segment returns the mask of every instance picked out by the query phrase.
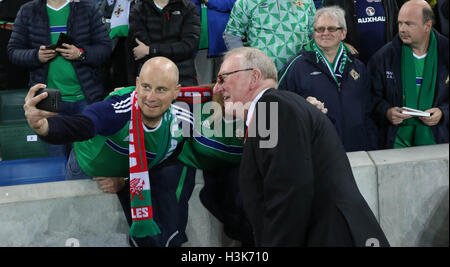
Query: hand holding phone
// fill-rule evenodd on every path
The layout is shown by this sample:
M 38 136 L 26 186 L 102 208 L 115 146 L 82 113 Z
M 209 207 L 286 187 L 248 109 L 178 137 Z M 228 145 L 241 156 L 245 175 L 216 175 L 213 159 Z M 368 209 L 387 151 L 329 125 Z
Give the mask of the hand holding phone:
M 45 46 L 45 49 L 51 50 L 55 50 L 57 48 L 57 44 L 53 44 Z
M 45 92 L 49 93 L 48 94 L 47 98 L 46 98 L 42 100 L 38 103 L 36 104 L 36 108 L 52 112 L 59 112 L 61 108 L 61 103 L 62 99 L 61 98 L 61 94 L 60 90 L 56 89 L 42 88 L 36 92 L 35 96 L 39 95 Z
M 46 48 L 47 47 L 43 45 L 39 47 L 38 54 L 38 58 L 41 63 L 46 63 L 48 62 L 57 56 L 57 52 L 54 50 Z
M 42 45 L 40 50 L 55 50 L 58 48 L 65 48 L 63 45 L 63 43 L 68 44 L 72 44 L 74 43 L 73 38 L 64 33 L 60 33 L 56 44 L 51 44 L 47 45 L 43 48 L 42 49 Z M 58 55 L 60 53 L 57 51 L 55 52 L 51 51 L 51 53 L 54 53 L 54 56 L 49 59 L 44 56 L 43 56 L 41 61 L 41 54 L 39 55 L 39 59 L 42 63 L 46 63 L 47 62 Z
M 63 48 L 63 43 L 69 44 L 73 44 L 74 43 L 73 38 L 64 33 L 60 33 L 56 44 L 50 44 L 44 47 L 47 49 L 55 50 L 57 48 Z
M 57 115 L 57 113 L 38 109 L 36 106 L 39 102 L 43 102 L 45 98 L 48 102 L 47 98 L 51 98 L 50 94 L 45 94 L 41 93 L 36 96 L 37 91 L 41 89 L 45 90 L 46 84 L 37 84 L 30 88 L 25 98 L 25 102 L 24 106 L 25 116 L 30 127 L 38 134 L 44 136 L 48 135 L 49 127 L 47 118 Z

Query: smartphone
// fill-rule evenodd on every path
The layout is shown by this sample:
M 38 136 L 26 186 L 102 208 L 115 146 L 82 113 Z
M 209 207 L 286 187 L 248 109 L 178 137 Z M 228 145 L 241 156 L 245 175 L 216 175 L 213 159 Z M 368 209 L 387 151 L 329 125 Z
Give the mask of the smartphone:
M 56 89 L 45 88 L 41 88 L 36 92 L 35 96 L 36 96 L 42 93 L 47 92 L 48 94 L 47 98 L 44 99 L 39 102 L 36 106 L 36 108 L 52 112 L 59 112 L 61 108 L 61 100 L 62 102 L 61 94 L 60 90 Z
M 63 47 L 62 44 L 63 43 L 69 44 L 73 44 L 74 43 L 73 38 L 68 35 L 64 33 L 60 33 L 57 43 L 57 47 Z
M 53 49 L 60 48 L 64 47 L 61 45 L 64 43 L 69 44 L 73 44 L 73 38 L 68 35 L 64 33 L 60 33 L 58 40 L 56 44 L 51 44 L 46 46 L 46 49 Z
M 53 44 L 45 46 L 46 50 L 47 49 L 55 50 L 57 47 L 57 45 L 56 44 Z

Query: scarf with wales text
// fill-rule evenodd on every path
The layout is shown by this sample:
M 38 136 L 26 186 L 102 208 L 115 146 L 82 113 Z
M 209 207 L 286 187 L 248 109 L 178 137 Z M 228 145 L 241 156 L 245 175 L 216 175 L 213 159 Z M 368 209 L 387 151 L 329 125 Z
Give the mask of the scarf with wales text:
M 162 160 L 168 149 L 170 130 L 170 123 L 171 111 L 164 113 L 161 124 L 164 139 L 159 141 L 156 157 L 148 166 L 147 161 L 143 125 L 140 109 L 137 102 L 137 95 L 136 90 L 131 94 L 132 102 L 131 120 L 129 126 L 129 155 L 130 177 L 130 196 L 132 223 L 130 230 L 130 236 L 142 238 L 142 237 L 159 235 L 161 231 L 153 217 L 154 212 L 152 207 L 151 192 L 150 188 L 149 171 L 152 167 Z

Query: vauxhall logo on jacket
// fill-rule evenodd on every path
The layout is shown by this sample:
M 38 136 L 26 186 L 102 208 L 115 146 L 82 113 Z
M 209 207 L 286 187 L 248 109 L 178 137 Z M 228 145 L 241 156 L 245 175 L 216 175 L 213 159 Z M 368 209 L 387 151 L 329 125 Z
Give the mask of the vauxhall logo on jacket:
M 376 12 L 374 7 L 372 7 L 370 6 L 365 9 L 367 17 L 362 18 L 358 18 L 358 23 L 360 24 L 378 22 L 384 22 L 386 21 L 386 17 L 384 16 L 375 16 L 375 14 Z

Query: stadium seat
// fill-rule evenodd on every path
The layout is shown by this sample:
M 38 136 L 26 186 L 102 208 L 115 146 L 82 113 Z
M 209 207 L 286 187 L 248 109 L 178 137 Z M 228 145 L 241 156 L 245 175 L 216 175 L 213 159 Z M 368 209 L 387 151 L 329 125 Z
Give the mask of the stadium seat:
M 38 138 L 34 132 L 28 125 L 26 121 L 3 124 L 0 125 L 0 155 L 3 160 L 9 160 L 30 158 L 47 157 L 49 156 L 48 150 L 46 144 Z
M 65 173 L 66 157 L 47 157 L 45 158 L 38 158 L 14 160 L 0 161 L 0 186 L 6 186 L 47 182 L 64 181 L 65 179 Z
M 25 97 L 29 89 L 15 89 L 13 90 L 4 90 L 0 91 L 0 125 L 2 125 L 13 122 L 25 121 L 26 119 L 24 115 L 24 111 L 23 106 Z

